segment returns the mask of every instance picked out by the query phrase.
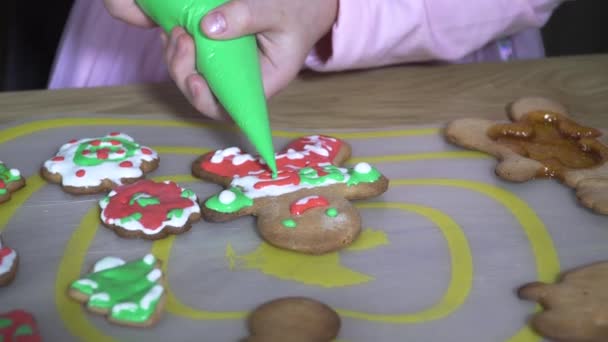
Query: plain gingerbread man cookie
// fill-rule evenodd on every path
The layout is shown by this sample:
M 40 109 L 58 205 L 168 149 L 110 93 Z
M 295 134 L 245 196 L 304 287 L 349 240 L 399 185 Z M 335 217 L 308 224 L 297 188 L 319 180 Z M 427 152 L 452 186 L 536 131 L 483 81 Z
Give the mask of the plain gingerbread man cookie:
M 560 104 L 544 98 L 523 98 L 509 105 L 508 113 L 512 123 L 502 123 L 479 119 L 462 119 L 451 122 L 444 131 L 448 141 L 463 147 L 488 153 L 498 158 L 500 162 L 496 168 L 496 173 L 502 178 L 510 181 L 523 182 L 539 177 L 555 177 L 576 190 L 577 196 L 582 204 L 598 213 L 608 215 L 608 147 L 599 140 L 602 134 L 599 130 L 582 126 L 570 119 L 566 108 Z
M 555 340 L 567 342 L 604 342 L 608 340 L 608 262 L 601 262 L 565 273 L 557 284 L 530 283 L 520 288 L 518 294 L 520 298 L 535 301 L 542 305 L 545 310 L 533 316 L 531 323 L 532 327 L 543 336 Z
M 262 237 L 271 244 L 281 248 L 312 254 L 320 254 L 338 250 L 352 243 L 361 231 L 361 217 L 350 201 L 378 196 L 387 190 L 389 181 L 378 170 L 366 163 L 360 163 L 349 170 L 338 166 L 350 157 L 351 149 L 349 145 L 336 138 L 314 135 L 292 141 L 277 157 L 278 175 L 274 180 L 270 172 L 260 160 L 233 147 L 208 153 L 197 159 L 193 164 L 193 173 L 200 178 L 221 184 L 227 189 L 205 201 L 202 206 L 203 217 L 209 221 L 220 222 L 247 215 L 256 215 L 258 230 Z

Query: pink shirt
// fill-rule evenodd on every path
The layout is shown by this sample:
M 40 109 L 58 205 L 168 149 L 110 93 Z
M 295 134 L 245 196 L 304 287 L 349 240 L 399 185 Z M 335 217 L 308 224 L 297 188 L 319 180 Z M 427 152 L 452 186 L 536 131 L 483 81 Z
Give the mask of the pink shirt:
M 322 59 L 313 50 L 306 60 L 305 67 L 319 71 L 330 71 L 365 68 L 396 64 L 418 62 L 436 62 L 459 63 L 490 61 L 505 61 L 516 59 L 540 58 L 545 55 L 538 27 L 545 25 L 553 10 L 564 0 L 340 0 L 338 17 L 331 33 L 332 52 L 329 58 Z M 111 18 L 104 8 L 101 0 L 76 0 L 62 38 L 48 88 L 105 86 L 164 81 L 170 79 L 163 61 L 158 29 L 146 30 L 130 26 Z

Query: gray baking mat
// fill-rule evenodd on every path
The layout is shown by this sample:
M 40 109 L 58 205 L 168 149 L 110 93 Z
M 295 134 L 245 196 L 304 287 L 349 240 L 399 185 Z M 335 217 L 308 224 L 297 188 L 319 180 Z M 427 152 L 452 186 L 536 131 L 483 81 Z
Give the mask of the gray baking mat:
M 0 126 L 0 158 L 10 167 L 20 168 L 29 185 L 0 208 L 0 229 L 6 244 L 18 250 L 21 258 L 18 276 L 12 285 L 0 290 L 0 313 L 20 307 L 34 313 L 45 341 L 236 341 L 246 335 L 245 315 L 256 306 L 274 298 L 293 295 L 316 298 L 338 310 L 343 320 L 340 341 L 541 341 L 526 326 L 525 321 L 534 310 L 534 304 L 518 300 L 513 291 L 520 285 L 535 280 L 551 281 L 561 270 L 604 259 L 608 240 L 607 218 L 594 214 L 577 204 L 573 191 L 550 179 L 512 185 L 494 176 L 495 160 L 445 143 L 437 127 L 403 127 L 386 131 L 336 132 L 353 146 L 352 161 L 369 161 L 391 179 L 391 187 L 383 196 L 358 204 L 366 231 L 351 249 L 323 256 L 306 256 L 274 249 L 262 242 L 255 232 L 253 218 L 247 217 L 223 224 L 198 223 L 187 233 L 156 242 L 122 239 L 98 223 L 96 202 L 100 196 L 72 196 L 41 180 L 37 173 L 42 162 L 54 154 L 59 146 L 73 138 L 101 136 L 113 131 L 125 132 L 141 143 L 157 149 L 162 157 L 159 169 L 149 176 L 158 179 L 175 179 L 204 198 L 219 191 L 221 187 L 190 178 L 190 164 L 205 148 L 212 149 L 243 143 L 236 132 L 225 127 L 161 117 L 107 116 L 85 116 L 71 119 L 57 116 L 38 121 L 15 122 Z M 101 258 L 110 255 L 129 260 L 141 257 L 151 251 L 167 264 L 169 292 L 166 312 L 159 324 L 151 329 L 124 328 L 106 323 L 105 318 L 90 314 L 66 297 L 66 286 Z M 296 135 L 310 132 L 276 131 L 275 142 L 279 148 Z

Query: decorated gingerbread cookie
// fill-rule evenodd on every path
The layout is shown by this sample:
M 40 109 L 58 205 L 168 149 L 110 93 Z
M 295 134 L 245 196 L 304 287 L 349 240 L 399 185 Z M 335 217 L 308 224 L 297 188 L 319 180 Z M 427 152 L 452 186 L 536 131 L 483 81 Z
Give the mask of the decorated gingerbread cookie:
M 41 342 L 41 337 L 35 320 L 32 315 L 22 310 L 14 310 L 4 314 L 0 314 L 0 341 L 7 342 Z
M 102 259 L 95 264 L 91 273 L 72 283 L 68 291 L 69 296 L 80 303 L 84 303 L 89 311 L 106 316 L 109 321 L 116 324 L 137 327 L 147 327 L 155 325 L 160 319 L 164 305 L 165 290 L 163 284 L 163 275 L 160 267 L 160 263 L 153 255 L 149 254 L 143 258 L 128 263 L 117 257 L 107 257 Z
M 542 305 L 544 311 L 534 315 L 531 321 L 532 327 L 540 334 L 552 340 L 575 342 L 601 342 L 608 341 L 608 281 L 608 262 L 601 262 L 564 273 L 557 284 L 545 284 L 536 282 L 525 285 L 519 289 L 518 294 L 520 298 L 535 301 Z
M 568 117 L 566 108 L 560 104 L 544 98 L 523 98 L 513 103 L 509 108 L 510 123 L 502 123 L 479 119 L 462 119 L 451 122 L 446 128 L 445 133 L 448 140 L 460 146 L 485 152 L 496 156 L 500 162 L 496 168 L 496 172 L 500 177 L 510 181 L 523 182 L 539 177 L 555 177 L 576 190 L 577 196 L 582 204 L 601 214 L 608 214 L 608 147 L 599 140 L 601 132 L 593 128 L 581 126 Z
M 20 189 L 25 186 L 25 179 L 21 175 L 20 171 L 16 169 L 12 169 L 8 168 L 5 164 L 0 161 L 0 204 L 6 202 L 10 199 L 12 193 Z
M 50 182 L 61 184 L 64 191 L 74 194 L 89 194 L 103 192 L 125 183 L 132 183 L 158 167 L 159 159 L 157 153 L 148 147 L 142 146 L 134 141 L 131 137 L 125 134 L 115 132 L 101 138 L 87 138 L 79 140 L 73 140 L 62 146 L 54 157 L 46 161 L 42 168 L 42 176 Z
M 271 301 L 260 306 L 251 313 L 248 322 L 250 336 L 243 342 L 281 342 L 285 341 L 304 342 L 332 342 L 338 335 L 341 324 L 338 314 L 327 305 L 312 299 L 300 297 L 288 297 Z
M 172 234 L 180 234 L 190 229 L 192 223 L 200 220 L 201 215 L 197 197 L 193 191 L 185 189 L 170 181 L 160 182 L 155 182 L 151 180 L 140 180 L 135 183 L 117 187 L 99 202 L 101 209 L 101 219 L 103 224 L 123 237 L 140 237 L 148 239 L 160 239 Z
M 236 147 L 211 152 L 200 157 L 193 163 L 193 172 L 196 176 L 225 186 L 226 190 L 205 200 L 202 208 L 203 216 L 210 221 L 220 222 L 246 215 L 256 215 L 259 232 L 266 241 L 278 247 L 313 254 L 320 254 L 338 250 L 352 243 L 361 230 L 360 214 L 349 201 L 374 197 L 384 193 L 388 187 L 388 181 L 377 169 L 366 163 L 360 163 L 350 169 L 338 167 L 350 157 L 351 149 L 348 144 L 335 138 L 315 135 L 301 138 L 292 142 L 285 148 L 283 153 L 276 156 L 278 175 L 275 179 L 259 158 L 243 153 Z
M 17 272 L 18 262 L 18 255 L 15 250 L 10 248 L 3 245 L 2 237 L 0 235 L 0 287 L 5 286 L 9 284 L 13 281 L 15 277 Z

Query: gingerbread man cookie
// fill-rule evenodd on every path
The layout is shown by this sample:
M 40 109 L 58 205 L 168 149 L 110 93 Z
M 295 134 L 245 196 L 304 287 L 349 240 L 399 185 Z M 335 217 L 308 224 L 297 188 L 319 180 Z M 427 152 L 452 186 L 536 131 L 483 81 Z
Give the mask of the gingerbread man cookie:
M 103 258 L 94 265 L 92 273 L 72 283 L 67 294 L 73 299 L 81 303 L 85 303 L 88 311 L 106 316 L 109 321 L 115 324 L 136 327 L 147 327 L 155 325 L 160 319 L 164 306 L 165 290 L 163 284 L 163 275 L 160 267 L 160 263 L 153 255 L 149 254 L 143 258 L 128 263 L 119 258 L 113 257 Z
M 528 284 L 519 289 L 518 294 L 520 298 L 535 301 L 542 305 L 545 311 L 535 314 L 531 321 L 532 327 L 540 334 L 553 340 L 568 342 L 601 342 L 608 341 L 608 262 L 602 262 L 566 272 L 557 284 L 545 284 L 537 282 Z
M 288 297 L 271 301 L 260 306 L 250 314 L 248 322 L 250 336 L 241 342 L 281 342 L 285 341 L 302 342 L 331 342 L 337 337 L 341 326 L 341 321 L 337 313 L 327 305 L 312 299 L 300 297 Z
M 2 237 L 0 235 L 0 287 L 5 286 L 9 284 L 13 281 L 15 277 L 17 272 L 18 262 L 18 255 L 15 250 L 10 248 L 3 245 Z
M 25 179 L 21 175 L 20 171 L 16 169 L 9 169 L 5 164 L 0 161 L 0 204 L 6 202 L 10 199 L 12 193 L 20 189 L 25 186 Z
M 41 337 L 36 322 L 32 315 L 22 310 L 14 310 L 4 314 L 0 314 L 0 341 L 7 342 L 41 342 Z
M 134 182 L 158 167 L 159 159 L 158 154 L 150 148 L 138 144 L 129 135 L 115 132 L 104 137 L 73 140 L 62 146 L 54 157 L 45 162 L 41 171 L 43 177 L 50 182 L 61 184 L 64 191 L 73 194 L 91 194 L 110 190 L 116 186 Z
M 202 209 L 203 215 L 208 221 L 222 222 L 246 215 L 256 215 L 259 233 L 269 243 L 281 248 L 312 254 L 320 254 L 338 250 L 352 243 L 361 230 L 361 220 L 358 212 L 349 201 L 377 196 L 385 192 L 389 182 L 378 170 L 366 163 L 360 163 L 350 170 L 338 166 L 350 157 L 351 149 L 347 143 L 331 137 L 314 135 L 295 140 L 286 147 L 283 153 L 276 156 L 278 175 L 275 180 L 260 159 L 244 153 L 237 147 L 214 151 L 200 157 L 193 163 L 193 173 L 198 177 L 224 185 L 227 189 L 205 201 Z
M 141 237 L 147 239 L 160 239 L 172 234 L 180 234 L 190 229 L 192 223 L 198 221 L 201 216 L 197 196 L 193 191 L 181 187 L 172 181 L 156 182 L 149 180 L 141 180 L 134 183 L 117 187 L 99 202 L 101 209 L 101 219 L 103 224 L 114 231 L 121 237 Z
M 539 177 L 555 177 L 576 190 L 577 196 L 582 204 L 598 213 L 608 214 L 608 147 L 597 139 L 602 135 L 599 130 L 579 125 L 568 117 L 566 108 L 560 104 L 544 98 L 523 98 L 511 104 L 508 114 L 513 123 L 501 123 L 479 119 L 462 119 L 451 122 L 445 130 L 445 135 L 450 142 L 466 148 L 478 150 L 496 156 L 500 162 L 496 168 L 496 172 L 500 177 L 510 181 L 523 182 Z

